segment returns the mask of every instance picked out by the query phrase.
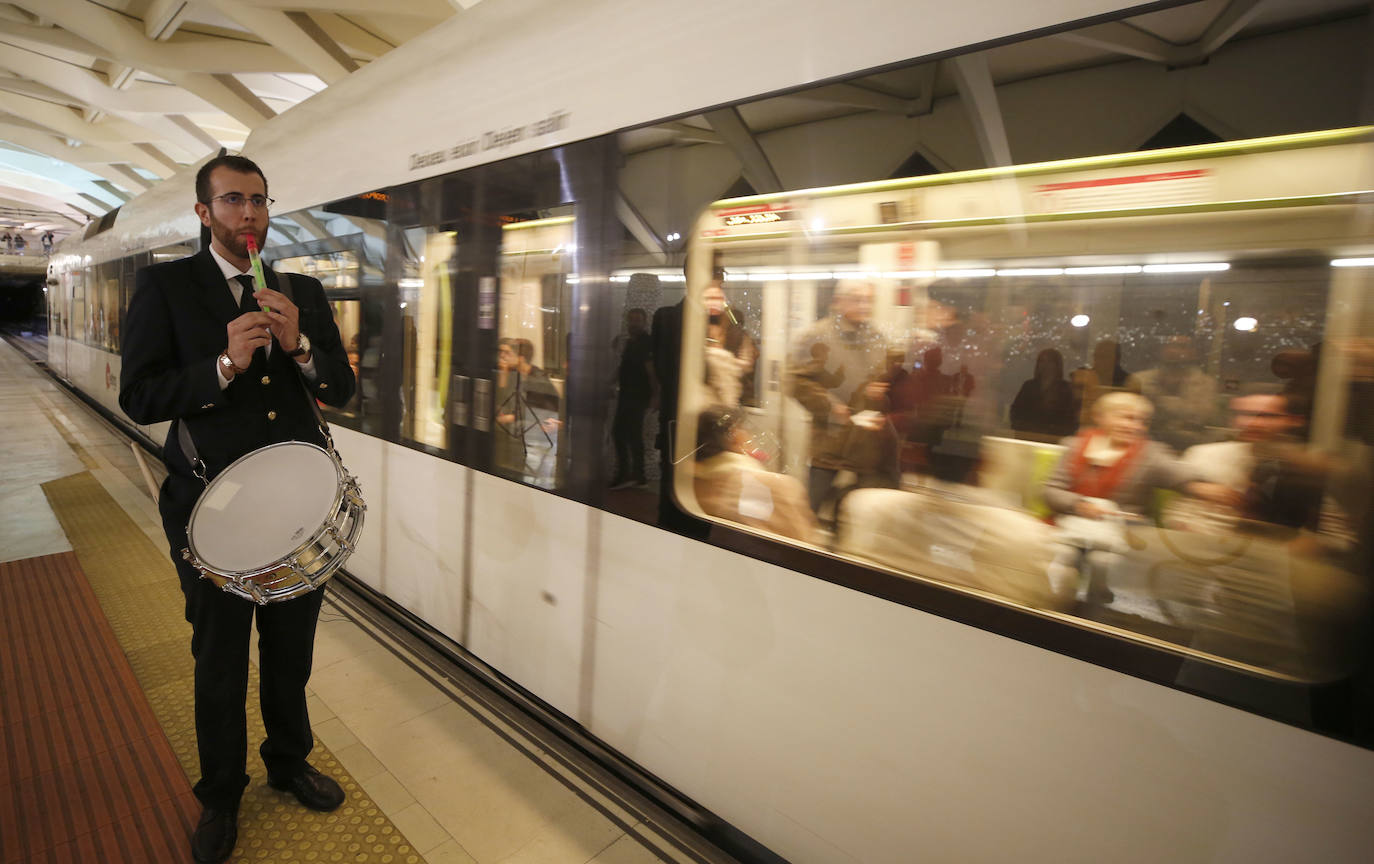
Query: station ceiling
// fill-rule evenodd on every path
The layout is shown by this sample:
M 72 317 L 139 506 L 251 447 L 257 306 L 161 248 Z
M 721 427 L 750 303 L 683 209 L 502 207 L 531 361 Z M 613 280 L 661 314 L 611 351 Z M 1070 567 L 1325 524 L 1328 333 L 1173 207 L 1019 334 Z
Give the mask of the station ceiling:
M 252 129 L 442 22 L 478 4 L 479 0 L 50 0 L 9 0 L 0 3 L 0 228 L 65 235 L 219 148 L 239 149 Z

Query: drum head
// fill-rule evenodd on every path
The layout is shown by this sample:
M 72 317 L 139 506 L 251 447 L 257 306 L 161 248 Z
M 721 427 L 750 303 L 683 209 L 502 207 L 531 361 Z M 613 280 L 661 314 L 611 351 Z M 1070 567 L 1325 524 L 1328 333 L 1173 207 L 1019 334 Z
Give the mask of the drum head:
M 239 459 L 210 483 L 195 507 L 187 530 L 191 550 L 210 570 L 225 575 L 258 570 L 283 561 L 299 546 L 313 537 L 330 517 L 339 493 L 339 472 L 335 460 L 321 448 L 304 442 L 288 442 L 259 449 Z

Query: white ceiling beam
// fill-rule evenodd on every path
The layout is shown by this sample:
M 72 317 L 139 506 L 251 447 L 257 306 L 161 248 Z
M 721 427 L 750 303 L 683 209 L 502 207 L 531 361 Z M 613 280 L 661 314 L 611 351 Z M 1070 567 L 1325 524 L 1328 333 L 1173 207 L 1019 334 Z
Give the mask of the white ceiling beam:
M 655 128 L 673 133 L 678 140 L 693 141 L 698 143 L 725 144 L 720 135 L 710 129 L 699 128 L 680 121 L 673 121 L 657 124 Z
M 805 99 L 852 107 L 876 110 L 888 113 L 911 116 L 916 114 L 921 103 L 919 99 L 905 99 L 871 90 L 851 84 L 840 83 L 815 88 L 789 95 Z
M 123 140 L 108 127 L 85 123 L 70 109 L 20 95 L 0 93 L 0 109 L 37 124 L 65 137 L 85 142 L 93 141 L 119 156 L 161 177 L 166 176 L 171 172 L 145 152 Z
M 200 97 L 242 124 L 250 130 L 259 124 L 275 115 L 274 111 L 231 74 L 219 74 L 181 73 L 172 77 L 174 83 Z
M 153 0 L 143 14 L 144 33 L 147 38 L 159 41 L 166 41 L 174 34 L 186 17 L 190 4 L 185 0 Z
M 15 4 L 31 11 L 42 10 L 63 22 L 64 31 L 75 35 L 86 48 L 86 53 L 149 71 L 171 80 L 162 70 L 211 73 L 288 72 L 306 71 L 300 63 L 269 45 L 213 36 L 190 36 L 182 32 L 165 42 L 148 39 L 141 27 L 119 13 L 84 0 L 10 0 Z M 37 39 L 47 35 L 43 28 L 29 28 L 25 31 Z
M 933 61 L 920 67 L 920 79 L 921 95 L 915 99 L 916 105 L 912 116 L 922 116 L 930 113 L 933 109 L 935 90 L 939 69 L 939 61 Z
M 1216 16 L 1198 40 L 1188 44 L 1174 44 L 1123 22 L 1112 22 L 1058 34 L 1058 38 L 1173 67 L 1185 67 L 1202 63 L 1237 33 L 1253 20 L 1267 0 L 1232 0 Z
M 1197 62 L 1204 60 L 1221 47 L 1231 38 L 1252 21 L 1267 0 L 1232 0 L 1212 22 L 1199 40 L 1191 48 L 1195 49 Z
M 65 94 L 75 100 L 112 113 L 195 113 L 217 110 L 209 103 L 175 87 L 134 82 L 128 89 L 118 90 L 111 87 L 98 74 L 20 47 L 0 43 L 0 66 L 10 69 L 39 84 Z
M 1068 41 L 1149 61 L 1164 64 L 1170 64 L 1175 46 L 1155 36 L 1120 22 L 1109 22 L 1055 35 Z
M 986 62 L 986 55 L 981 53 L 958 56 L 949 61 L 963 102 L 974 130 L 986 164 L 990 167 L 1006 166 L 1012 164 L 1009 144 L 994 84 Z
M 450 0 L 450 4 L 455 10 L 464 11 L 472 8 L 479 4 L 482 0 Z
M 396 45 L 381 38 L 349 19 L 340 15 L 319 13 L 311 16 L 332 40 L 361 58 L 369 60 L 379 57 L 393 49 Z
M 284 55 L 296 58 L 312 73 L 328 83 L 335 83 L 357 69 L 357 65 L 307 16 L 300 13 L 291 13 L 251 6 L 229 0 L 209 0 L 217 10 L 246 28 L 276 48 Z
M 56 27 L 6 21 L 3 30 L 3 38 L 8 42 L 17 40 L 36 45 L 55 48 L 77 54 L 110 60 L 114 59 L 107 49 L 72 32 Z
M 401 4 L 394 0 L 237 0 L 238 5 L 249 6 L 267 9 L 292 10 L 349 15 L 375 15 L 387 17 L 411 17 L 436 20 L 442 20 L 453 14 L 453 8 L 447 0 L 407 0 Z
M 71 107 L 78 107 L 82 100 L 76 99 L 65 93 L 39 82 L 6 75 L 0 75 L 0 90 L 28 96 L 45 101 L 61 104 L 65 104 Z
M 119 157 L 96 146 L 71 147 L 48 132 L 16 125 L 12 123 L 0 122 L 0 140 L 7 142 L 78 167 L 100 176 L 126 190 L 136 193 L 149 189 L 154 184 L 129 170 L 127 175 L 114 163 L 122 161 Z
M 102 213 L 111 209 L 107 204 L 102 211 L 80 198 L 80 203 L 57 199 L 24 189 L 7 186 L 0 186 L 0 197 L 18 201 L 37 207 L 68 220 L 79 226 L 84 226 L 90 217 L 96 214 L 91 211 Z
M 109 180 L 101 179 L 102 180 L 93 181 L 95 185 L 114 197 L 121 203 L 131 200 L 132 196 L 121 188 Z
M 109 166 L 112 171 L 126 178 L 126 182 L 122 185 L 129 189 L 130 184 L 137 186 L 141 185 L 143 189 L 151 189 L 155 181 L 150 181 L 144 178 L 129 165 L 122 163 L 113 163 Z
M 766 154 L 736 108 L 732 107 L 707 112 L 702 115 L 721 138 L 735 153 L 741 164 L 743 176 L 757 192 L 762 194 L 782 191 L 782 185 Z
M 662 241 L 644 217 L 625 196 L 622 191 L 617 191 L 615 202 L 616 215 L 625 227 L 658 264 L 666 264 L 668 260 L 667 253 Z

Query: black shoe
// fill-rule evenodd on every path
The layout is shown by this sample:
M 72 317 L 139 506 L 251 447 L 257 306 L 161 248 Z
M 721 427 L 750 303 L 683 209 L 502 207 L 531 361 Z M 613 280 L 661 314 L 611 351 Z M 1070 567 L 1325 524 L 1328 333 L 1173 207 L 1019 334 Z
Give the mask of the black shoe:
M 316 811 L 329 812 L 338 808 L 345 799 L 345 793 L 335 781 L 327 777 L 308 764 L 305 764 L 302 772 L 294 778 L 280 781 L 269 777 L 269 786 L 275 789 L 292 793 L 303 806 Z
M 203 864 L 217 864 L 229 858 L 235 848 L 237 836 L 237 808 L 229 809 L 219 809 L 207 807 L 203 811 L 193 836 L 191 845 L 194 860 Z

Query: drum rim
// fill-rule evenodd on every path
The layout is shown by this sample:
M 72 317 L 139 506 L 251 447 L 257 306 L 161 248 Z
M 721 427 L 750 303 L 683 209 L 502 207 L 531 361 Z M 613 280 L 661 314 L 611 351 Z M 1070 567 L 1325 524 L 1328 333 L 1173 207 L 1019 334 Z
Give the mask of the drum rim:
M 203 573 L 208 570 L 221 577 L 231 580 L 249 579 L 274 572 L 284 566 L 289 566 L 299 554 L 316 543 L 321 535 L 328 533 L 326 527 L 332 520 L 321 524 L 313 534 L 309 535 L 296 547 L 270 564 L 246 570 L 222 570 L 210 566 L 198 551 L 191 532 L 209 489 L 236 466 L 262 452 L 281 447 L 308 447 L 325 454 L 336 467 L 336 490 L 329 510 L 330 514 L 337 514 L 346 501 L 348 488 L 357 486 L 351 480 L 341 460 L 337 455 L 311 442 L 291 440 L 273 443 L 246 453 L 227 466 L 208 483 L 198 498 L 187 523 L 187 547 L 193 557 L 192 565 Z

